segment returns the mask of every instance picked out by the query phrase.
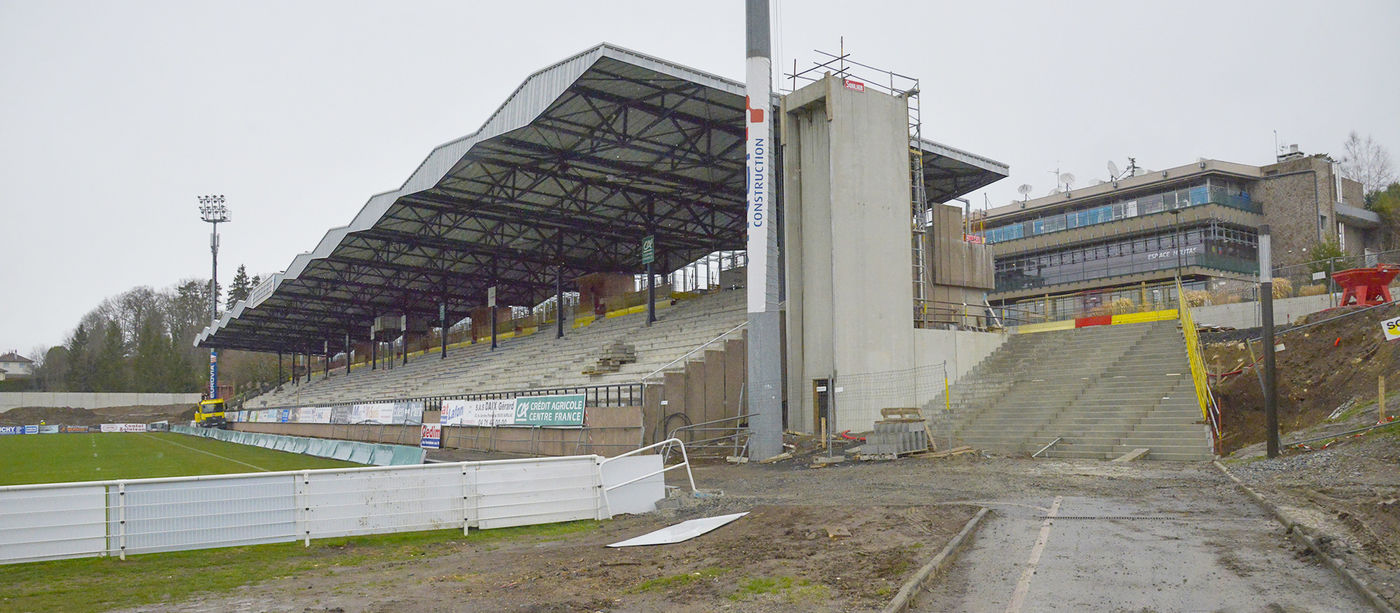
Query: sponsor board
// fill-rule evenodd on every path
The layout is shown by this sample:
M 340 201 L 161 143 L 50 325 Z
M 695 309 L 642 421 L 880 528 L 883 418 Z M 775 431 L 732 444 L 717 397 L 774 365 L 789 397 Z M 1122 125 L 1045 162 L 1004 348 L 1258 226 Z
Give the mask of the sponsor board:
M 1387 341 L 1390 341 L 1400 339 L 1400 317 L 1394 318 L 1380 322 L 1384 334 Z
M 0 426 L 0 435 L 18 435 L 23 433 L 23 429 L 22 426 Z
M 52 434 L 61 432 L 61 427 L 57 425 L 40 425 L 38 428 L 40 434 Z
M 39 425 L 23 425 L 23 434 L 39 434 Z
M 441 449 L 441 423 L 423 423 L 421 427 L 420 447 L 426 449 Z
M 523 397 L 516 398 L 515 414 L 515 425 L 554 426 L 580 426 L 584 425 L 585 403 L 585 395 Z
M 488 427 L 514 425 L 515 399 L 461 400 L 443 400 L 441 419 L 442 425 Z
M 441 425 L 490 427 L 499 426 L 583 426 L 585 416 L 585 395 L 533 396 L 504 399 L 472 400 L 451 399 L 442 402 Z
M 114 423 L 112 424 L 101 424 L 100 431 L 105 433 L 112 432 L 147 432 L 147 424 L 131 423 Z

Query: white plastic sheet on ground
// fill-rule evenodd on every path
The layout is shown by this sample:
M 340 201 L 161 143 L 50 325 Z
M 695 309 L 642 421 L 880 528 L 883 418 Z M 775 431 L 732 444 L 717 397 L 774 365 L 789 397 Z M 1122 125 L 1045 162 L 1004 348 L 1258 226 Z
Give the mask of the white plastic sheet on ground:
M 630 539 L 606 545 L 613 548 L 680 543 L 702 535 L 728 524 L 746 515 L 747 512 L 690 520 L 664 528 Z

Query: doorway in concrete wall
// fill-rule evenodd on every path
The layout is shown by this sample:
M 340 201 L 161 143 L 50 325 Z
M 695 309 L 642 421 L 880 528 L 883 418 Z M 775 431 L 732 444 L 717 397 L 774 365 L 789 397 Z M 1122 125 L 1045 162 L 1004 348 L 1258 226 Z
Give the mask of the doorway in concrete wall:
M 828 379 L 813 379 L 813 390 L 814 406 L 813 404 L 814 416 L 813 423 L 821 430 L 823 422 L 829 423 L 829 410 L 830 388 Z

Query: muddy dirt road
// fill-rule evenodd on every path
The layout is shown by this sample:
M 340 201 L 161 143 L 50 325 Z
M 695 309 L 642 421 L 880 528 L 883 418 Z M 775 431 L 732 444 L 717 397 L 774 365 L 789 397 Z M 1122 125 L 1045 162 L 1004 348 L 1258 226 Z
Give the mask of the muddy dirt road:
M 854 611 L 879 610 L 914 569 L 933 556 L 979 505 L 995 509 L 951 569 L 917 599 L 914 611 L 1365 611 L 1367 607 L 1327 569 L 1296 549 L 1269 518 L 1209 464 L 1146 462 L 1124 465 L 1093 461 L 1042 461 L 964 457 L 940 460 L 916 459 L 812 469 L 803 464 L 697 466 L 696 479 L 702 489 L 723 490 L 724 495 L 664 513 L 613 520 L 592 531 L 550 541 L 495 542 L 488 546 L 453 546 L 423 557 L 311 575 L 252 582 L 238 592 L 137 609 L 143 611 L 443 611 L 466 610 L 565 611 Z M 746 510 L 754 515 L 685 544 L 620 552 L 602 546 L 681 519 Z M 828 528 L 847 528 L 851 537 L 830 538 Z

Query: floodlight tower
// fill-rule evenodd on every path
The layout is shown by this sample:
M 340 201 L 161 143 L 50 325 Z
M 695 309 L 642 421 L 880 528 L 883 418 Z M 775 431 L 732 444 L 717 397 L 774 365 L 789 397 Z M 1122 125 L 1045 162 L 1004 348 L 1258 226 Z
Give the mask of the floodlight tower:
M 217 229 L 218 223 L 230 221 L 228 209 L 225 204 L 225 195 L 208 195 L 199 197 L 201 220 L 212 224 L 211 238 L 210 242 L 212 261 L 211 286 L 211 328 L 217 322 L 218 316 L 217 256 L 219 243 Z M 219 397 L 218 393 L 217 348 L 211 347 L 210 352 L 209 381 L 209 399 L 215 399 Z

